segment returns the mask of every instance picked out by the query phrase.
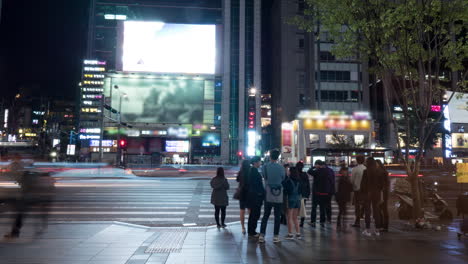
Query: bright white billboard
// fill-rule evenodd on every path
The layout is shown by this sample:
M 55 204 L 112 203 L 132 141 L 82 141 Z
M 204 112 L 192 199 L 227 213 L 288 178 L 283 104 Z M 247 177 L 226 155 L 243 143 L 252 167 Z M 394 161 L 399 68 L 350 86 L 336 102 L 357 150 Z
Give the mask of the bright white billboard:
M 468 123 L 468 94 L 466 93 L 462 93 L 457 92 L 453 96 L 448 104 L 450 119 L 451 123 Z M 447 92 L 447 96 L 449 99 L 452 93 L 453 92 Z
M 214 74 L 216 61 L 216 25 L 168 24 L 161 22 L 135 21 L 124 21 L 124 27 L 122 65 L 123 71 L 138 72 L 184 73 L 199 74 Z

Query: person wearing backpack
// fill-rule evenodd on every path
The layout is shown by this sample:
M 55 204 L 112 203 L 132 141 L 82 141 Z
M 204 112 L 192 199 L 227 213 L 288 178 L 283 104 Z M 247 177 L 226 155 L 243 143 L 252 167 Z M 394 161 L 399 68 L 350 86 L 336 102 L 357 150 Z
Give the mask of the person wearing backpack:
M 293 240 L 294 238 L 301 239 L 301 233 L 300 233 L 298 217 L 301 203 L 301 186 L 300 182 L 299 173 L 296 167 L 291 167 L 288 179 L 285 181 L 284 186 L 285 192 L 287 196 L 288 220 L 287 218 L 288 230 L 288 234 L 285 238 L 288 240 Z M 293 234 L 293 227 L 295 227 L 296 235 Z
M 265 242 L 264 238 L 269 217 L 270 217 L 271 211 L 274 207 L 274 235 L 273 242 L 276 243 L 280 242 L 279 235 L 280 225 L 280 221 L 282 209 L 283 197 L 283 188 L 282 184 L 286 177 L 284 168 L 278 162 L 280 154 L 280 150 L 272 150 L 270 154 L 270 162 L 262 167 L 263 176 L 265 180 L 265 185 L 266 197 L 265 202 L 264 213 L 261 224 L 259 240 L 258 241 L 260 244 Z

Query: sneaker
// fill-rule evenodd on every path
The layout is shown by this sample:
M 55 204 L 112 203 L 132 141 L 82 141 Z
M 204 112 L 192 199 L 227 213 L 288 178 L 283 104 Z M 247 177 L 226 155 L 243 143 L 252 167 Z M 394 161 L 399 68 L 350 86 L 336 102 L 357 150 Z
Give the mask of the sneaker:
M 302 235 L 300 233 L 296 233 L 296 239 L 301 240 L 302 239 Z
M 217 227 L 218 229 L 221 228 L 221 225 L 218 224 Z
M 369 237 L 373 236 L 372 235 L 370 231 L 366 229 L 366 231 L 365 229 L 362 233 L 362 235 Z
M 221 225 L 222 228 L 226 228 L 228 226 L 224 224 Z
M 380 236 L 380 232 L 376 230 L 377 231 L 374 231 L 375 236 Z
M 287 240 L 294 240 L 294 235 L 290 233 L 291 234 L 286 235 L 285 238 Z
M 322 223 L 321 221 L 320 225 L 322 228 L 325 227 L 325 223 Z
M 254 234 L 249 234 L 249 237 L 256 238 L 257 238 L 261 235 L 258 233 L 252 233 Z
M 264 236 L 263 235 L 259 235 L 258 239 L 258 243 L 264 243 L 265 241 Z
M 353 227 L 360 228 L 360 224 L 355 224 L 357 223 L 350 225 Z
M 331 224 L 332 223 L 331 220 L 327 220 L 327 224 Z
M 281 242 L 281 241 L 278 235 L 276 235 L 275 237 L 274 235 L 273 242 L 273 243 L 277 243 Z
M 309 222 L 309 224 L 310 226 L 315 228 L 316 227 L 316 223 L 314 222 Z

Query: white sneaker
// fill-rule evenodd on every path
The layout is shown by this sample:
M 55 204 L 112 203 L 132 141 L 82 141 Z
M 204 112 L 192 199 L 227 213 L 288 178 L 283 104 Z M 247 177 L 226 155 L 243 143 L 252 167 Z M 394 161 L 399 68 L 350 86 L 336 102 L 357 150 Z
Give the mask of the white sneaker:
M 273 241 L 273 243 L 278 243 L 282 241 L 280 239 L 279 236 L 274 236 Z
M 380 236 L 380 232 L 377 230 L 374 232 L 375 236 Z
M 300 239 L 298 240 L 302 239 L 302 235 L 300 233 L 296 233 L 296 239 Z
M 263 235 L 259 235 L 258 239 L 258 243 L 264 243 L 265 241 L 264 236 Z
M 365 229 L 362 233 L 362 235 L 369 237 L 372 236 L 372 235 L 370 231 L 366 229 L 366 231 Z
M 296 237 L 292 234 L 290 233 L 284 237 L 286 238 L 284 239 L 289 240 L 294 240 L 294 237 Z

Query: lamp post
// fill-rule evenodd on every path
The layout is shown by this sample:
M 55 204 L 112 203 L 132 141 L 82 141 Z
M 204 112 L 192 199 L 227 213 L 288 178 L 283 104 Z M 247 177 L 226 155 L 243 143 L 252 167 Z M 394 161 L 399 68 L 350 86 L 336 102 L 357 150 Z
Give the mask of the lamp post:
M 122 152 L 120 144 L 121 136 L 121 130 L 120 132 L 122 120 L 121 116 L 122 106 L 122 98 L 127 97 L 127 94 L 119 90 L 119 86 L 115 85 L 114 88 L 115 89 L 120 92 L 119 101 L 118 120 L 118 125 L 117 144 L 117 150 L 116 165 L 120 166 L 122 163 Z

